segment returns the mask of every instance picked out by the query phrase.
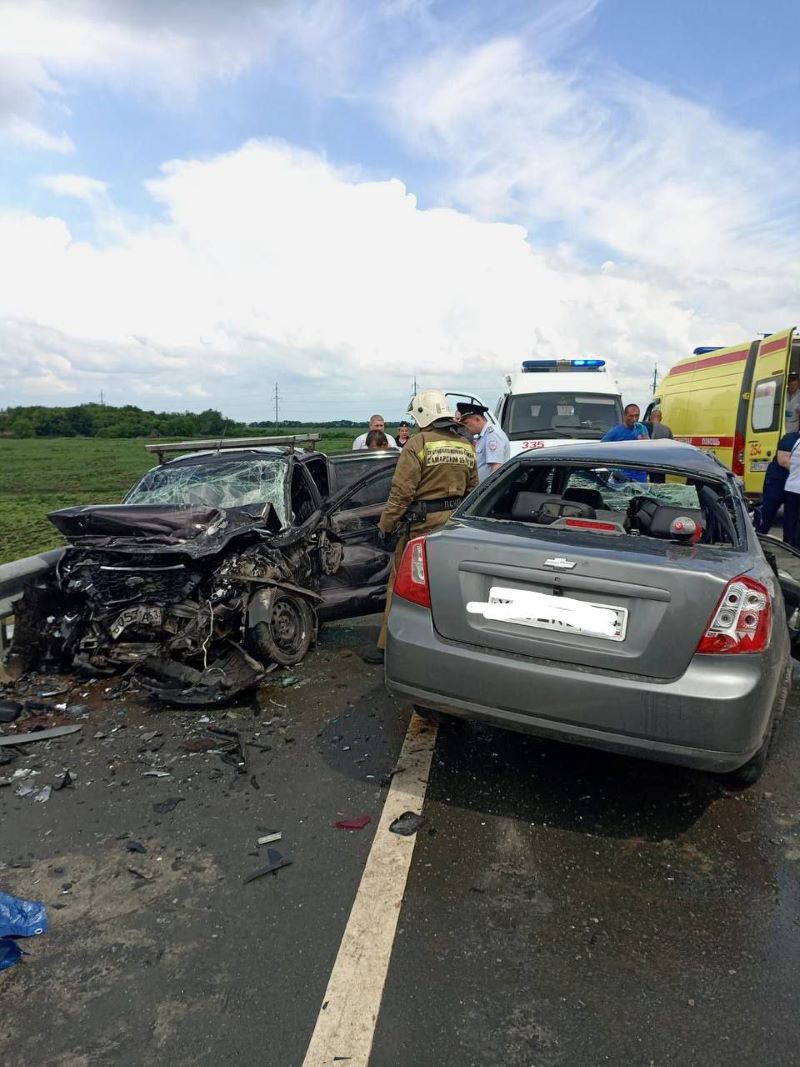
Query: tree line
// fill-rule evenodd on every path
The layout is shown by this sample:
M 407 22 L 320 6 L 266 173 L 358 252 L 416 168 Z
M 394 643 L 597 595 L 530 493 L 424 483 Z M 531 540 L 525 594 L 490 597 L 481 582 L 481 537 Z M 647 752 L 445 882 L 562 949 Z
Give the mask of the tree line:
M 0 408 L 0 436 L 19 438 L 48 437 L 104 437 L 108 438 L 163 437 L 175 438 L 257 436 L 280 432 L 286 427 L 304 427 L 347 428 L 362 425 L 347 419 L 322 423 L 274 421 L 266 420 L 249 423 L 230 420 L 213 408 L 198 413 L 188 412 L 178 413 L 147 411 L 132 405 L 118 407 L 94 403 L 67 407 L 51 407 L 37 406 Z

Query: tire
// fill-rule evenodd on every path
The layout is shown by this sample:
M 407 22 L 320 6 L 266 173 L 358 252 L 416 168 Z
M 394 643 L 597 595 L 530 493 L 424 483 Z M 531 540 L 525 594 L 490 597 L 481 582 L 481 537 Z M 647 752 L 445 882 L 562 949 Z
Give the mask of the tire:
M 778 691 L 768 729 L 761 747 L 745 764 L 735 770 L 720 776 L 724 784 L 732 790 L 740 790 L 748 788 L 757 782 L 764 772 L 771 749 L 779 733 L 781 724 L 791 685 L 792 673 L 790 665 L 785 674 Z
M 288 593 L 279 593 L 274 600 L 269 621 L 256 623 L 248 632 L 248 643 L 252 651 L 265 664 L 276 663 L 281 666 L 291 666 L 301 661 L 309 651 L 316 635 L 316 618 L 314 610 L 304 598 Z

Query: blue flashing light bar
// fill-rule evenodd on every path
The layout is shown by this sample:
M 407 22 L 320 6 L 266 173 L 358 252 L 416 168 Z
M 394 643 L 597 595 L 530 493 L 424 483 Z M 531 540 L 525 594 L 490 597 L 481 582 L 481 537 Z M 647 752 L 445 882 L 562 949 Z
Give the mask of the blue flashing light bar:
M 702 346 L 700 347 L 696 347 L 693 351 L 693 355 L 701 355 L 720 350 L 724 346 Z
M 526 360 L 522 362 L 522 372 L 527 373 L 541 372 L 553 370 L 561 370 L 565 371 L 572 370 L 598 370 L 605 367 L 605 360 L 596 358 L 584 358 L 580 359 L 569 359 L 558 360 L 554 359 L 542 360 Z

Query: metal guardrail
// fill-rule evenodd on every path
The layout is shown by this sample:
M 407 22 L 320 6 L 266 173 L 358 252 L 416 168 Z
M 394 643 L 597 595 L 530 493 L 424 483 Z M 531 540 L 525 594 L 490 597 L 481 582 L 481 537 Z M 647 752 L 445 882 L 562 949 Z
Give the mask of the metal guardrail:
M 10 628 L 14 613 L 14 604 L 22 595 L 26 587 L 47 575 L 55 566 L 65 549 L 60 548 L 0 565 L 0 661 L 10 646 Z

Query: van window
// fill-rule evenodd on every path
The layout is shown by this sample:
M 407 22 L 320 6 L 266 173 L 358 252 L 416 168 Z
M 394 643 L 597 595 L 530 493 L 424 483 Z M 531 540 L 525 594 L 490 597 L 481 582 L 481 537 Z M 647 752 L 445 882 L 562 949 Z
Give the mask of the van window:
M 783 374 L 756 382 L 754 392 L 751 416 L 751 427 L 753 431 L 758 432 L 776 431 L 779 427 L 782 408 L 781 401 L 783 389 Z

